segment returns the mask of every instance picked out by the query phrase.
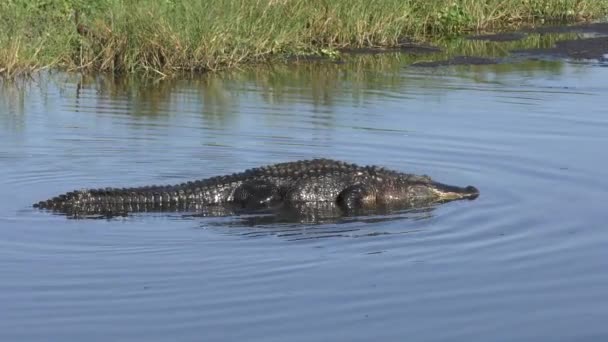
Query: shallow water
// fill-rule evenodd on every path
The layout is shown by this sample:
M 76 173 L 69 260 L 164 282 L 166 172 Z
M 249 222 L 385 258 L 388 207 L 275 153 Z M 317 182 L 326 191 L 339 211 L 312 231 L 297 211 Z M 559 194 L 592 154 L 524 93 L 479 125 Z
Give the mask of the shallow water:
M 406 67 L 402 55 L 362 57 L 345 64 L 322 63 L 272 67 L 185 80 L 150 82 L 57 74 L 16 86 L 4 84 L 0 90 L 0 304 L 0 341 L 125 340 L 369 341 L 374 340 L 475 341 L 602 341 L 608 339 L 608 256 L 606 152 L 608 141 L 608 68 L 592 62 L 539 61 L 516 64 L 432 69 Z M 321 156 L 429 175 L 445 183 L 477 186 L 482 194 L 477 200 L 449 203 L 429 210 L 388 216 L 351 218 L 325 224 L 267 223 L 246 217 L 204 218 L 172 214 L 152 214 L 105 220 L 73 220 L 31 209 L 30 204 L 75 188 L 173 183 L 238 171 L 263 164 Z

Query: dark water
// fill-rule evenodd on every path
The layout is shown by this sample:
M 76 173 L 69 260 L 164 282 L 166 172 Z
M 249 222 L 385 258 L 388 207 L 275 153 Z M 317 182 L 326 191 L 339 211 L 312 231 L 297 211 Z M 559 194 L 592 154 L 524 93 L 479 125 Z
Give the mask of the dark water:
M 151 82 L 58 74 L 43 76 L 40 80 L 0 87 L 0 341 L 186 341 L 604 341 L 608 339 L 608 235 L 607 222 L 608 69 L 599 64 L 559 61 L 441 69 L 405 68 L 403 55 L 356 58 L 348 64 L 309 64 L 272 67 L 186 80 Z M 478 200 L 450 203 L 428 211 L 347 220 L 325 224 L 258 224 L 241 217 L 201 218 L 157 214 L 107 220 L 71 220 L 31 209 L 31 203 L 75 188 L 173 183 L 237 171 L 262 164 L 320 156 L 426 174 L 450 184 L 473 184 L 482 191 Z

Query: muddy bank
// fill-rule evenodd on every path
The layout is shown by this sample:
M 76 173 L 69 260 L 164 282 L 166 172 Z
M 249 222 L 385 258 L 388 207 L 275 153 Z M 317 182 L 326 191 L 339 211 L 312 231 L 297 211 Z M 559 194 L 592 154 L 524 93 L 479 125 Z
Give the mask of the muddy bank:
M 393 47 L 377 47 L 355 48 L 345 48 L 337 50 L 342 53 L 349 54 L 370 54 L 389 53 L 394 52 L 405 53 L 414 55 L 418 55 L 441 52 L 440 48 L 430 45 L 418 43 L 406 40 L 401 42 L 397 45 Z
M 513 50 L 512 52 L 518 54 L 536 56 L 543 56 L 578 59 L 593 59 L 603 61 L 608 60 L 608 23 L 594 23 L 590 24 L 583 24 L 567 26 L 556 26 L 535 28 L 529 32 L 541 34 L 555 34 L 576 33 L 598 35 L 594 37 L 583 37 L 555 42 L 554 46 L 550 48 L 527 49 Z
M 608 37 L 599 37 L 595 38 L 579 39 L 561 41 L 556 43 L 554 47 L 550 48 L 546 48 L 517 50 L 511 52 L 523 55 L 558 57 L 562 57 L 577 59 L 593 59 L 603 61 L 608 59 Z
M 575 33 L 595 33 L 601 35 L 608 35 L 608 23 L 591 23 L 587 24 L 569 25 L 557 26 L 553 26 L 539 27 L 522 31 L 522 32 L 544 34 L 552 34 Z
M 541 27 L 511 32 L 490 34 L 472 35 L 465 38 L 468 40 L 485 42 L 489 44 L 498 43 L 501 49 L 508 52 L 511 56 L 515 55 L 520 58 L 566 58 L 588 60 L 608 61 L 608 23 L 591 23 L 587 24 Z M 479 65 L 496 64 L 502 61 L 514 61 L 508 57 L 499 59 L 473 54 L 462 56 L 457 56 L 446 60 L 434 61 L 424 61 L 413 63 L 412 66 L 419 67 L 434 67 L 464 65 Z M 556 41 L 549 46 L 541 47 L 536 43 L 537 47 L 523 48 L 517 43 L 529 37 L 537 36 L 556 35 Z

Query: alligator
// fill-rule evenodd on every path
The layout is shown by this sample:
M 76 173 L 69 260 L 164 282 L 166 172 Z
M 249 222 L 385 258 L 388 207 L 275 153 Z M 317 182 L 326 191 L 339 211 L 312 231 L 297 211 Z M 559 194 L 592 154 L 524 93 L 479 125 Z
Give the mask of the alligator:
M 34 204 L 36 208 L 44 209 L 76 217 L 97 214 L 109 216 L 134 212 L 165 211 L 183 211 L 204 212 L 213 215 L 230 215 L 235 208 L 268 208 L 278 205 L 297 206 L 326 203 L 336 207 L 345 212 L 385 207 L 413 208 L 462 199 L 476 199 L 480 192 L 473 186 L 459 187 L 436 182 L 428 176 L 403 173 L 376 166 L 364 166 L 328 159 L 313 159 L 281 163 L 249 169 L 243 172 L 172 185 L 77 190 Z

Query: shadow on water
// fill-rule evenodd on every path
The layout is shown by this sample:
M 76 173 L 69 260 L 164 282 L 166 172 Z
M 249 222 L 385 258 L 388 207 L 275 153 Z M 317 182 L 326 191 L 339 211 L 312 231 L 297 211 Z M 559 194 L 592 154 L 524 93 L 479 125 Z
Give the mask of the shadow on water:
M 155 208 L 151 206 L 145 209 L 139 208 L 140 212 L 130 212 L 123 206 L 124 212 L 117 208 L 112 209 L 106 208 L 107 211 L 91 210 L 87 212 L 68 210 L 43 210 L 47 213 L 72 219 L 101 220 L 120 220 L 130 217 L 136 221 L 148 217 L 170 217 L 174 219 L 198 222 L 202 228 L 216 229 L 219 234 L 235 235 L 248 238 L 255 238 L 267 236 L 274 236 L 289 241 L 347 237 L 352 238 L 407 234 L 421 231 L 416 222 L 431 219 L 437 205 L 410 207 L 396 206 L 383 206 L 371 209 L 359 209 L 346 211 L 333 202 L 319 202 L 317 203 L 302 203 L 294 205 L 280 205 L 270 208 L 252 209 L 233 204 L 191 207 Z M 402 222 L 397 225 L 385 225 L 379 230 L 377 225 L 390 222 Z
M 346 213 L 342 212 L 334 203 L 325 203 L 323 204 L 284 207 L 209 221 L 200 225 L 207 228 L 217 228 L 220 234 L 236 235 L 249 238 L 256 238 L 268 236 L 274 236 L 289 241 L 312 240 L 330 238 L 352 238 L 407 234 L 416 232 L 422 229 L 415 226 L 415 222 L 432 218 L 434 207 L 404 209 L 384 208 Z M 383 229 L 378 229 L 379 224 L 400 221 L 400 225 L 385 225 Z M 189 217 L 196 218 L 201 218 L 196 214 Z

